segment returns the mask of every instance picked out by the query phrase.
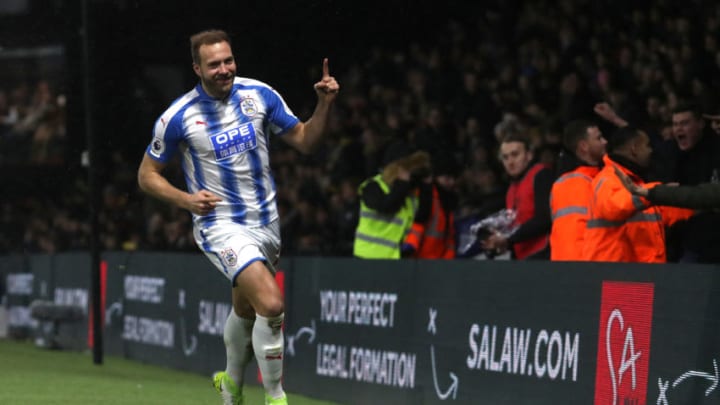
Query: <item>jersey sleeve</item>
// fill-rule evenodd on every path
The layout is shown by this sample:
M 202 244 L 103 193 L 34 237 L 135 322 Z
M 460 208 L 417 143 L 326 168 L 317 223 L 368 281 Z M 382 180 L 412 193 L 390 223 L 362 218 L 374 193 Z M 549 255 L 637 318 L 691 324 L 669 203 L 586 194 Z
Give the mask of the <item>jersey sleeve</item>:
M 267 112 L 267 118 L 269 123 L 269 127 L 273 134 L 282 134 L 295 126 L 299 121 L 283 99 L 274 89 L 267 87 L 262 90 L 261 94 L 266 104 Z
M 153 130 L 153 137 L 151 142 L 146 149 L 146 153 L 154 159 L 164 163 L 169 162 L 176 152 L 180 143 L 183 138 L 183 132 L 181 115 L 177 114 L 169 117 L 163 115 L 156 121 Z

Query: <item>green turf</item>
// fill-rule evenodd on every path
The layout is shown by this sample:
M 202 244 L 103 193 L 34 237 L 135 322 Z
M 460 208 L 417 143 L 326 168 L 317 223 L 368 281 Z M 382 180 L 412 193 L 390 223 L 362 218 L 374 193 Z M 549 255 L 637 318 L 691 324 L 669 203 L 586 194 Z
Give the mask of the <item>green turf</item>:
M 212 386 L 210 377 L 144 364 L 115 357 L 105 356 L 102 366 L 93 364 L 92 354 L 64 351 L 54 351 L 38 348 L 31 343 L 0 339 L 0 405 L 63 404 L 79 405 L 83 404 L 104 405 L 127 404 L 220 405 L 222 401 Z M 263 391 L 258 387 L 248 385 L 245 389 L 246 405 L 263 404 Z M 330 405 L 331 403 L 288 393 L 290 405 Z

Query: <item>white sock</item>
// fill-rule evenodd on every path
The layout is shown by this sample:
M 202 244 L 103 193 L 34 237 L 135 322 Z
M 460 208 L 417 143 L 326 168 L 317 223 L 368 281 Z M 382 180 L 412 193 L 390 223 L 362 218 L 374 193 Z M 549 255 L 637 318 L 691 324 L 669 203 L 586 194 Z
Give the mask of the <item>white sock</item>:
M 250 319 L 242 318 L 236 315 L 234 310 L 231 310 L 224 327 L 224 340 L 226 348 L 226 372 L 229 376 L 237 385 L 241 390 L 243 386 L 245 369 L 253 357 L 252 334 L 254 320 Z
M 268 318 L 258 315 L 252 331 L 252 343 L 254 350 L 256 359 L 261 372 L 264 388 L 268 395 L 274 398 L 281 398 L 284 394 L 282 383 L 284 344 L 282 325 L 284 313 L 276 317 Z

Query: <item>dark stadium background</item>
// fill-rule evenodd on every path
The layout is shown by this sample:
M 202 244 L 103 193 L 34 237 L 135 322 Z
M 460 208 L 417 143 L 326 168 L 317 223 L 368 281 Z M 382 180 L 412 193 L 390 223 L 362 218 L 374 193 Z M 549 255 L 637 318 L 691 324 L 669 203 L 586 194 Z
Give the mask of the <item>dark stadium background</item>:
M 316 76 L 323 57 L 330 57 L 331 72 L 340 72 L 349 60 L 364 57 L 374 45 L 402 44 L 435 37 L 438 26 L 447 24 L 448 17 L 478 19 L 478 13 L 501 4 L 504 9 L 512 9 L 512 2 L 475 2 L 387 1 L 353 2 L 321 0 L 313 1 L 191 1 L 87 0 L 91 97 L 93 101 L 92 116 L 100 153 L 105 156 L 109 150 L 122 149 L 137 155 L 139 161 L 155 118 L 178 93 L 157 98 L 163 77 L 148 77 L 146 67 L 179 68 L 184 91 L 196 83 L 190 64 L 188 36 L 205 28 L 221 28 L 231 33 L 238 62 L 238 74 L 266 81 L 281 91 L 292 107 L 314 100 L 311 88 Z M 83 1 L 62 1 L 21 0 L 15 3 L 26 5 L 18 12 L 0 14 L 0 50 L 53 45 L 65 47 L 67 81 L 63 84 L 68 98 L 68 140 L 71 144 L 69 162 L 79 163 L 79 154 L 85 147 L 83 99 L 82 14 Z M 28 81 L 36 74 L 28 70 Z M 3 9 L 12 8 L 10 2 Z M 108 161 L 101 157 L 98 162 Z

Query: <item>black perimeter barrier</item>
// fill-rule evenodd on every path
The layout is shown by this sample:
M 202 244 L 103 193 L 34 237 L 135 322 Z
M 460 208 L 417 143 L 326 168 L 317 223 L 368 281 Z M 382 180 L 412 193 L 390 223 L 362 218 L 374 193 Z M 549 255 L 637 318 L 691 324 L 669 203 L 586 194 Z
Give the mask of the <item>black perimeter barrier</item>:
M 283 258 L 277 278 L 285 292 L 287 305 L 285 329 L 285 386 L 288 391 L 345 404 L 609 404 L 628 405 L 714 404 L 720 402 L 718 363 L 720 356 L 720 265 L 661 265 L 454 260 L 450 261 L 370 261 L 334 258 Z M 207 375 L 224 367 L 223 326 L 231 307 L 227 280 L 200 254 L 106 252 L 102 258 L 104 350 L 107 354 Z M 56 331 L 62 348 L 81 350 L 93 345 L 89 311 L 90 255 L 85 253 L 0 258 L 0 293 L 8 314 L 8 333 L 11 338 L 36 338 L 43 320 L 34 319 L 30 310 L 32 301 L 83 308 L 84 322 L 61 323 Z M 257 368 L 250 367 L 248 380 L 258 385 Z

